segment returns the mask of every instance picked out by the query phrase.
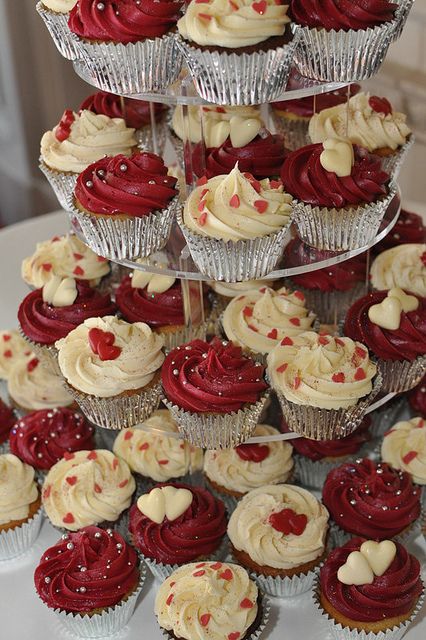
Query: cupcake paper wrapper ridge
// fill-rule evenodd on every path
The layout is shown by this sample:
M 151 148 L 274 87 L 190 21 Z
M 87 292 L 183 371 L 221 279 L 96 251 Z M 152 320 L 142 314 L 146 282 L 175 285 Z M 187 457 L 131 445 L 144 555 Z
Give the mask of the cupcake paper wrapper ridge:
M 36 540 L 39 534 L 43 518 L 44 511 L 41 506 L 31 519 L 19 526 L 11 529 L 0 532 L 0 561 L 10 560 L 24 553 L 32 547 Z
M 399 7 L 396 12 L 396 23 L 393 35 L 393 40 L 396 40 L 400 37 L 408 18 L 408 16 L 414 3 L 414 0 L 394 0 L 395 3 L 399 5 Z
M 36 4 L 36 9 L 43 20 L 53 40 L 56 47 L 63 57 L 70 60 L 74 60 L 78 58 L 78 53 L 68 25 L 69 13 L 57 13 L 46 8 L 41 1 Z
M 58 352 L 54 344 L 50 345 L 47 345 L 35 342 L 28 337 L 23 331 L 21 326 L 19 326 L 19 333 L 26 341 L 30 345 L 32 350 L 40 360 L 43 367 L 45 367 L 52 371 L 57 375 L 62 376 L 58 362 Z
M 66 211 L 70 211 L 70 204 L 76 183 L 78 175 L 77 173 L 68 173 L 52 170 L 40 157 L 39 167 L 49 182 L 62 208 Z
M 414 134 L 410 134 L 405 144 L 398 148 L 395 152 L 388 156 L 382 156 L 384 157 L 375 156 L 380 159 L 383 171 L 389 174 L 392 180 L 396 181 L 398 177 L 403 164 L 404 164 L 406 156 L 409 151 L 415 142 L 415 138 Z
M 260 589 L 268 595 L 280 598 L 284 598 L 297 596 L 310 590 L 317 574 L 318 568 L 305 574 L 298 574 L 291 577 L 267 576 L 253 572 L 249 573 L 255 581 Z
M 368 442 L 357 454 L 353 454 L 349 456 L 343 456 L 334 460 L 312 460 L 304 455 L 294 454 L 296 482 L 303 486 L 321 490 L 327 476 L 330 471 L 344 463 L 353 461 L 358 458 L 368 454 Z
M 426 514 L 422 511 L 419 517 L 408 526 L 405 530 L 394 536 L 391 538 L 406 546 L 412 542 L 421 534 L 422 528 L 422 522 Z M 350 540 L 350 539 L 359 534 L 348 532 L 343 529 L 335 522 L 331 520 L 330 525 L 330 537 L 334 547 L 340 547 Z
M 400 361 L 377 359 L 378 368 L 383 378 L 382 391 L 387 393 L 392 392 L 400 393 L 412 389 L 420 382 L 426 371 L 426 355 L 424 356 L 418 356 L 414 361 L 402 360 Z
M 181 345 L 196 339 L 200 339 L 205 340 L 207 328 L 209 323 L 208 321 L 203 322 L 198 325 L 183 326 L 175 331 L 169 331 L 163 332 L 159 329 L 158 333 L 164 338 L 164 348 L 167 353 Z

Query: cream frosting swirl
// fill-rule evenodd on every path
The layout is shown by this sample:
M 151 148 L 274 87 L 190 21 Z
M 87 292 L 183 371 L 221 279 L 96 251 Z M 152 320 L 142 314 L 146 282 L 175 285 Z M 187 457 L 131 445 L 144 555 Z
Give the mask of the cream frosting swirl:
M 243 494 L 251 490 L 265 485 L 283 483 L 287 481 L 293 468 L 292 447 L 290 443 L 283 441 L 271 441 L 261 445 L 255 445 L 268 449 L 267 457 L 258 462 L 253 460 L 241 458 L 236 449 L 209 450 L 205 452 L 204 465 L 204 472 L 208 479 L 221 486 L 231 491 Z M 277 430 L 267 424 L 258 424 L 254 432 L 253 436 L 277 435 Z
M 225 309 L 222 320 L 223 328 L 228 339 L 242 347 L 258 353 L 268 354 L 285 336 L 293 336 L 311 329 L 316 316 L 306 308 L 304 294 L 298 291 L 292 292 L 284 287 L 276 291 L 267 287 L 262 287 L 234 298 Z
M 48 9 L 56 13 L 69 13 L 74 6 L 77 2 L 77 0 L 42 0 L 43 5 Z
M 270 279 L 268 280 L 250 280 L 242 282 L 232 283 L 221 281 L 208 281 L 209 287 L 217 294 L 230 299 L 242 295 L 251 290 L 269 286 L 275 281 Z
M 390 148 L 394 150 L 405 143 L 412 130 L 407 126 L 405 114 L 396 111 L 387 114 L 375 111 L 369 103 L 370 94 L 361 92 L 349 99 L 348 103 L 341 104 L 321 111 L 313 116 L 309 123 L 309 135 L 313 143 L 323 142 L 328 138 L 346 137 L 353 143 L 368 149 L 371 152 L 381 148 Z
M 415 243 L 411 244 L 403 244 L 387 250 L 379 254 L 373 262 L 370 270 L 371 282 L 372 286 L 378 290 L 388 290 L 396 287 L 415 294 L 421 297 L 426 297 L 426 266 L 424 260 L 426 253 L 426 244 Z
M 142 425 L 156 430 L 151 432 L 136 427 L 120 431 L 113 445 L 113 450 L 115 454 L 126 461 L 132 471 L 159 482 L 165 482 L 171 479 L 180 478 L 190 471 L 196 471 L 202 469 L 203 463 L 203 454 L 202 450 L 191 446 L 185 441 L 172 437 L 168 437 L 167 433 L 177 433 L 177 426 L 168 410 L 156 410 Z
M 240 500 L 228 523 L 228 536 L 235 549 L 246 552 L 254 562 L 261 566 L 287 570 L 315 560 L 323 554 L 328 526 L 328 511 L 311 493 L 304 489 L 293 485 L 282 484 L 261 487 L 251 491 Z M 306 526 L 300 536 L 293 533 L 285 535 L 270 524 L 270 516 L 285 509 L 290 509 L 298 515 L 303 514 L 307 519 Z
M 101 450 L 83 450 L 65 454 L 63 458 L 50 469 L 43 484 L 42 497 L 43 505 L 47 515 L 53 525 L 74 531 L 90 525 L 116 521 L 123 511 L 130 506 L 132 495 L 135 489 L 135 481 L 126 462 L 122 460 L 109 451 Z
M 0 330 L 0 379 L 8 380 L 8 379 L 13 368 L 17 362 L 34 357 L 27 341 L 22 338 L 17 330 L 11 329 L 13 330 Z
M 30 466 L 24 463 L 16 456 L 12 454 L 4 454 L 0 456 L 0 525 L 4 525 L 14 521 L 24 520 L 28 518 L 30 505 L 38 499 L 38 491 L 37 486 L 34 480 L 34 469 Z
M 88 110 L 83 110 L 80 114 L 74 113 L 74 120 L 71 125 L 69 137 L 61 141 L 55 135 L 59 125 L 44 134 L 41 140 L 41 158 L 53 170 L 75 173 L 79 174 L 92 163 L 106 156 L 114 156 L 118 154 L 129 156 L 137 144 L 133 128 L 128 128 L 123 118 L 111 118 L 102 114 L 95 114 Z
M 98 256 L 74 234 L 67 234 L 62 236 L 56 236 L 51 239 L 37 243 L 34 253 L 23 260 L 21 268 L 21 276 L 27 285 L 37 288 L 42 288 L 54 274 L 64 278 L 69 277 L 87 280 L 93 285 L 98 284 L 101 278 L 108 274 L 110 270 L 109 262 L 105 258 Z
M 257 586 L 243 567 L 230 563 L 212 562 L 189 563 L 174 571 L 161 585 L 156 596 L 154 610 L 160 627 L 173 633 L 174 637 L 189 640 L 207 640 L 242 639 L 255 621 L 258 613 L 258 591 Z
M 426 486 L 426 421 L 420 417 L 414 417 L 412 419 L 396 423 L 390 430 L 385 433 L 381 448 L 381 454 L 382 460 L 394 468 L 404 471 L 410 474 L 414 482 Z
M 378 368 L 370 360 L 367 347 L 346 337 L 339 338 L 329 335 L 319 335 L 313 332 L 306 332 L 297 336 L 285 337 L 268 356 L 268 370 L 273 388 L 284 395 L 287 400 L 296 403 L 328 409 L 346 408 L 355 405 L 359 399 L 371 392 L 372 380 Z
M 162 350 L 164 340 L 160 335 L 153 333 L 147 324 L 139 322 L 131 324 L 112 316 L 102 318 L 90 318 L 70 332 L 66 337 L 56 342 L 59 366 L 64 377 L 71 386 L 84 393 L 100 397 L 111 397 L 130 390 L 141 389 L 150 383 L 163 363 L 164 357 Z M 122 350 L 116 359 L 102 360 L 93 352 L 89 342 L 89 331 L 94 328 L 114 335 L 114 345 Z
M 292 210 L 291 203 L 293 198 L 284 192 L 282 184 L 273 187 L 270 180 L 253 181 L 243 175 L 236 166 L 228 175 L 222 175 L 212 178 L 192 191 L 184 206 L 184 223 L 192 230 L 201 235 L 234 242 L 241 240 L 265 236 L 277 231 L 288 224 Z
M 42 364 L 36 356 L 27 360 L 19 360 L 11 370 L 8 381 L 8 393 L 13 402 L 20 407 L 28 411 L 69 406 L 73 403 L 73 399 L 63 386 L 63 382 L 60 376 L 56 375 L 49 367 Z
M 188 6 L 185 14 L 177 23 L 179 33 L 184 38 L 203 46 L 217 46 L 232 49 L 254 45 L 264 41 L 271 37 L 284 35 L 285 25 L 291 21 L 287 14 L 288 5 L 277 4 L 274 0 L 265 0 L 261 3 L 257 3 L 252 0 L 233 0 L 231 4 L 228 0 L 212 0 L 200 3 L 193 0 Z

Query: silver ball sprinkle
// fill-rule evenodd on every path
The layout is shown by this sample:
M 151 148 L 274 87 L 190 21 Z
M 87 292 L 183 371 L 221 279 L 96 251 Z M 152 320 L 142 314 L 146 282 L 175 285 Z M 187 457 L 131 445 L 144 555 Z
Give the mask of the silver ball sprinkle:
M 41 459 L 43 456 L 43 454 L 42 453 L 38 453 L 37 456 L 37 458 Z
M 65 533 L 63 534 L 62 535 L 62 540 L 67 540 L 69 537 L 69 535 Z
M 148 184 L 154 185 L 152 184 L 155 184 L 155 180 L 150 180 L 149 179 Z
M 119 168 L 122 172 L 126 172 L 128 170 L 128 166 L 124 163 L 122 163 Z
M 122 549 L 122 545 L 121 543 L 117 543 L 116 546 L 117 549 Z
M 192 349 L 192 347 L 188 345 L 186 347 L 185 345 L 185 350 L 189 350 L 188 351 Z
M 86 587 L 82 586 L 81 586 L 79 590 L 80 590 L 81 593 L 85 593 L 86 591 Z
M 356 501 L 357 500 L 354 499 L 350 500 L 350 504 L 353 505 L 357 504 L 356 503 Z
M 99 177 L 103 178 L 105 175 L 105 171 L 103 169 L 99 169 L 97 173 Z
M 93 182 L 91 180 L 87 180 L 89 181 L 86 181 L 86 187 L 91 188 L 93 187 Z
M 96 6 L 99 11 L 103 11 L 105 8 L 105 4 L 102 2 L 98 2 Z
M 81 566 L 80 570 L 81 572 L 85 572 L 87 571 L 87 567 L 83 566 Z
M 381 468 L 377 468 L 376 472 L 380 475 L 381 474 L 383 474 L 383 469 Z
M 51 578 L 48 576 L 47 575 L 44 579 L 44 581 L 47 585 L 48 584 L 51 582 Z
M 401 495 L 402 491 L 401 490 L 397 490 L 396 493 L 397 496 Z
M 173 371 L 173 375 L 177 376 L 179 374 L 179 370 L 178 369 L 174 369 Z
M 203 359 L 206 359 L 207 357 L 207 353 L 203 353 L 202 356 Z
M 96 532 L 94 535 L 95 538 L 101 538 L 101 534 L 100 532 Z
M 68 550 L 73 550 L 74 548 L 74 544 L 72 542 L 68 542 L 70 543 L 66 543 L 68 544 L 66 545 Z
M 372 516 L 370 515 L 366 516 L 369 518 L 367 519 L 372 519 Z
M 388 510 L 388 506 L 387 505 L 383 505 L 382 508 L 383 511 L 387 511 Z

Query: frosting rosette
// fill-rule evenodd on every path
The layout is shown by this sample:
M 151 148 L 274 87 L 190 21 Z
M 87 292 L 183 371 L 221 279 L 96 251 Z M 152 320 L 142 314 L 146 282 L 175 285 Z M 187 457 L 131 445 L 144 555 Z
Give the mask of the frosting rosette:
M 15 365 L 18 361 L 25 360 L 33 356 L 30 350 L 28 343 L 22 338 L 17 330 L 13 329 L 7 330 L 8 329 L 0 331 L 0 379 L 7 380 L 9 377 Z
M 66 13 L 70 12 L 75 5 L 78 0 L 43 0 L 43 5 L 47 8 L 56 13 Z
M 37 357 L 33 356 L 25 360 L 19 360 L 12 369 L 9 376 L 7 389 L 12 402 L 19 407 L 28 411 L 68 406 L 73 403 L 73 399 L 63 385 L 63 380 L 49 368 L 44 366 Z
M 332 440 L 316 440 L 305 438 L 296 438 L 291 441 L 293 448 L 296 453 L 313 461 L 332 460 L 354 455 L 370 440 L 371 436 L 369 430 L 371 423 L 371 419 L 367 416 L 360 425 L 348 436 Z M 283 419 L 280 429 L 284 432 L 290 431 Z
M 123 118 L 128 126 L 137 129 L 150 125 L 151 121 L 150 110 L 150 105 L 153 105 L 155 119 L 158 120 L 164 113 L 167 109 L 167 106 L 161 103 L 153 103 L 141 100 L 125 98 L 118 95 L 103 91 L 99 91 L 87 97 L 80 105 L 79 111 L 88 110 L 96 114 L 102 114 L 112 118 Z
M 209 281 L 208 284 L 211 289 L 217 294 L 225 298 L 229 299 L 237 297 L 255 289 L 260 289 L 263 287 L 267 287 L 274 281 L 270 280 L 260 280 L 250 280 L 243 282 L 232 283 L 217 281 Z
M 34 480 L 34 469 L 28 465 L 22 462 L 19 458 L 12 454 L 2 454 L 0 457 L 0 525 L 5 525 L 17 521 L 23 521 L 28 518 L 30 511 L 30 506 L 38 500 L 39 494 L 37 486 Z
M 291 7 L 291 17 L 297 24 L 313 28 L 324 29 L 328 31 L 335 30 L 358 30 L 371 28 L 393 19 L 399 5 L 388 0 L 353 0 L 348 3 L 343 3 L 336 0 L 331 0 L 325 7 L 320 0 L 292 0 Z
M 117 305 L 123 317 L 130 322 L 144 322 L 153 327 L 159 327 L 169 325 L 185 325 L 182 288 L 180 281 L 166 276 L 135 271 L 132 276 L 125 276 L 121 282 L 116 292 L 116 299 Z
M 394 537 L 412 525 L 421 512 L 420 489 L 415 489 L 409 474 L 402 471 L 397 471 L 385 463 L 377 463 L 365 457 L 354 462 L 345 463 L 330 471 L 324 484 L 322 498 L 333 519 L 340 528 L 353 535 L 361 535 L 378 541 Z
M 380 242 L 375 245 L 373 250 L 376 254 L 386 250 L 403 244 L 422 243 L 426 243 L 426 228 L 423 223 L 423 219 L 420 215 L 401 209 L 399 217 L 396 223 L 392 229 Z
M 426 424 L 423 418 L 419 417 L 414 418 L 396 423 L 392 428 L 385 433 L 381 447 L 381 458 L 393 468 L 402 470 L 408 473 L 416 484 L 422 485 L 426 484 Z
M 356 404 L 358 400 L 372 391 L 372 380 L 376 373 L 377 369 L 370 359 L 366 346 L 347 337 L 342 338 L 310 332 L 305 332 L 291 338 L 287 336 L 268 354 L 268 371 L 273 387 L 289 401 L 298 405 L 306 405 L 326 409 L 337 409 L 350 407 Z
M 9 434 L 14 424 L 16 419 L 13 410 L 0 398 L 0 444 L 4 442 L 9 438 Z
M 51 467 L 44 481 L 42 492 L 42 499 L 44 508 L 49 519 L 54 526 L 75 531 L 89 525 L 116 521 L 122 512 L 130 506 L 132 495 L 135 489 L 135 481 L 126 462 L 107 450 L 82 450 L 74 452 L 66 452 L 61 460 Z
M 422 297 L 426 297 L 426 244 L 422 243 L 411 243 L 407 244 L 402 244 L 382 252 L 374 260 L 370 269 L 371 283 L 374 288 L 380 290 L 391 289 L 395 287 L 400 287 L 406 291 Z

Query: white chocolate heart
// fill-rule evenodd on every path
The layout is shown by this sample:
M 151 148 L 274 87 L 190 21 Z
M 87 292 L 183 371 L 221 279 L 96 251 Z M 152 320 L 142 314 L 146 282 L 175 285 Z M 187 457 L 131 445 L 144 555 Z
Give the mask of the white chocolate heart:
M 148 493 L 140 496 L 137 502 L 137 506 L 139 511 L 155 523 L 160 524 L 163 520 L 165 516 L 165 499 L 164 494 L 161 490 L 161 488 L 155 488 Z
M 191 504 L 193 499 L 193 495 L 191 491 L 181 488 L 176 488 L 171 486 L 167 486 L 162 488 L 163 493 L 165 497 L 166 516 L 170 522 L 181 516 Z
M 230 137 L 231 143 L 234 148 L 241 148 L 253 140 L 258 134 L 263 125 L 259 119 L 251 118 L 243 118 L 239 116 L 233 116 L 230 121 Z
M 346 563 L 339 568 L 337 573 L 337 577 L 340 582 L 347 585 L 359 585 L 372 584 L 374 580 L 374 574 L 365 556 L 359 551 L 355 551 L 350 553 L 347 558 Z
M 419 301 L 417 297 L 407 294 L 400 288 L 391 288 L 388 293 L 388 297 L 393 297 L 399 299 L 403 311 L 407 313 L 408 312 L 413 311 L 417 309 L 419 305 Z
M 162 293 L 168 290 L 175 283 L 175 277 L 150 273 L 138 270 L 134 270 L 132 275 L 131 284 L 132 288 L 143 288 L 147 287 L 147 291 L 150 293 Z
M 230 133 L 230 122 L 225 120 L 217 121 L 210 119 L 204 119 L 205 137 L 209 142 L 210 147 L 218 147 L 222 145 L 228 137 Z
M 160 487 L 156 487 L 146 494 L 141 495 L 137 502 L 138 510 L 155 523 L 160 524 L 166 516 L 170 522 L 176 519 L 185 512 L 192 502 L 193 498 L 192 492 L 186 489 L 172 487 L 172 486 Z
M 44 286 L 42 292 L 43 301 L 55 307 L 64 307 L 73 304 L 77 297 L 78 293 L 75 280 L 69 277 L 62 279 L 61 276 L 53 275 Z
M 396 555 L 396 546 L 394 542 L 390 540 L 384 540 L 380 542 L 369 540 L 361 544 L 360 551 L 367 560 L 372 570 L 376 576 L 382 576 L 392 563 Z
M 354 161 L 354 157 L 353 146 L 351 142 L 342 138 L 327 138 L 323 143 L 323 147 L 324 149 L 320 156 L 320 162 L 323 168 L 327 171 L 335 173 L 339 177 L 346 177 L 350 175 Z
M 381 303 L 371 306 L 368 311 L 368 316 L 371 322 L 382 328 L 389 330 L 397 330 L 400 325 L 402 308 L 401 303 L 397 297 L 386 297 Z

